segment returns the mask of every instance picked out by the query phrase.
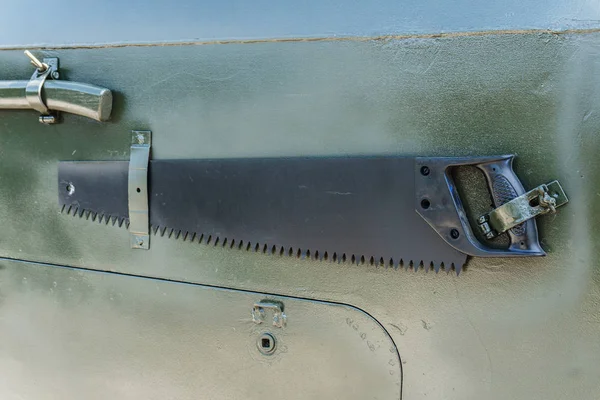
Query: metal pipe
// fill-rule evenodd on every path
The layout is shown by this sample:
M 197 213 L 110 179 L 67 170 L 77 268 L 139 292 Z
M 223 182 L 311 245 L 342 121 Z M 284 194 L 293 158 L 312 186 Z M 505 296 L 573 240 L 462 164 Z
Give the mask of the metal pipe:
M 112 92 L 108 89 L 89 84 L 57 80 L 48 80 L 43 84 L 42 96 L 48 109 L 56 111 L 60 111 L 84 116 L 99 121 L 105 121 L 109 119 L 112 109 Z M 26 88 L 29 81 L 25 80 L 14 80 L 10 81 L 0 81 L 0 109 L 32 109 L 26 97 Z

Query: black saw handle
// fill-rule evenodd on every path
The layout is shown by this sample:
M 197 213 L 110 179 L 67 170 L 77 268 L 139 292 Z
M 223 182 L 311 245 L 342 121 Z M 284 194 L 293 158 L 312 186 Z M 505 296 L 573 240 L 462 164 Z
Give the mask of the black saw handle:
M 417 157 L 415 165 L 415 178 L 416 210 L 436 231 L 449 245 L 466 254 L 482 257 L 507 257 L 540 256 L 546 255 L 539 243 L 535 219 L 531 219 L 507 231 L 510 241 L 508 248 L 500 249 L 488 246 L 477 239 L 469 222 L 452 175 L 452 169 L 459 166 L 475 166 L 484 173 L 494 202 L 494 206 L 498 207 L 527 192 L 512 168 L 514 155 L 492 157 Z

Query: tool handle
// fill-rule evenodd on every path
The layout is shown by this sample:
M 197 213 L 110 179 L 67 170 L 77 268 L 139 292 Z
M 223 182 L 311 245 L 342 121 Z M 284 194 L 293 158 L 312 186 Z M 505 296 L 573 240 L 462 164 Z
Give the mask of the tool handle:
M 430 158 L 420 157 L 416 159 L 415 178 L 416 210 L 447 243 L 463 253 L 480 257 L 513 257 L 546 255 L 539 243 L 535 220 L 531 219 L 508 231 L 510 242 L 508 248 L 496 248 L 480 241 L 474 233 L 465 211 L 452 175 L 452 169 L 461 166 L 475 166 L 484 173 L 495 205 L 497 207 L 526 192 L 512 166 L 514 155 L 493 157 L 456 157 L 446 158 L 438 157 Z
M 90 84 L 66 81 L 54 80 L 49 80 L 44 83 L 41 93 L 48 109 L 52 111 L 60 111 L 84 116 L 99 121 L 105 121 L 109 119 L 112 108 L 112 94 L 110 90 Z M 26 93 L 26 89 L 29 81 L 22 80 L 20 81 L 0 81 L 0 109 L 31 109 L 32 107 L 27 98 Z
M 526 191 L 513 169 L 512 163 L 515 157 L 511 156 L 497 161 L 484 162 L 476 165 L 485 175 L 492 196 L 494 207 L 498 207 L 527 192 Z M 514 250 L 526 250 L 530 249 L 537 244 L 537 230 L 535 226 L 533 228 L 529 227 L 527 223 L 523 223 L 507 231 L 510 241 L 509 249 Z M 528 235 L 528 230 L 535 230 L 532 235 Z

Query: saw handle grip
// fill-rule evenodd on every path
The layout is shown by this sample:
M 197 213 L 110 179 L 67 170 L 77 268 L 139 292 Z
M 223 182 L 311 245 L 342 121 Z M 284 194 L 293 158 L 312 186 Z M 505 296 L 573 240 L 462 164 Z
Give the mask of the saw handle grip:
M 494 207 L 496 208 L 512 200 L 517 197 L 526 193 L 526 191 L 513 169 L 513 163 L 514 157 L 511 156 L 497 161 L 485 162 L 475 166 L 484 173 L 492 196 Z M 536 246 L 538 240 L 536 227 L 530 227 L 528 223 L 523 223 L 507 231 L 510 240 L 509 249 L 517 251 L 530 249 Z M 528 231 L 535 231 L 533 235 L 528 235 Z
M 479 240 L 475 234 L 462 204 L 452 172 L 458 166 L 473 166 L 484 172 L 495 208 L 525 193 L 524 188 L 512 167 L 514 156 L 506 155 L 494 157 L 420 157 L 416 158 L 415 179 L 415 209 L 448 244 L 465 254 L 481 257 L 517 257 L 546 255 L 539 243 L 536 223 L 533 218 L 507 231 L 511 244 L 506 248 L 495 248 Z

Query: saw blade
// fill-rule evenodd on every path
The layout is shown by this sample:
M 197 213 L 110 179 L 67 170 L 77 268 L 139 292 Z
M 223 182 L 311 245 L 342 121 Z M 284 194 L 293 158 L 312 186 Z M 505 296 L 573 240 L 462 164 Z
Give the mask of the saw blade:
M 292 256 L 408 267 L 440 270 L 441 265 L 448 271 L 453 266 L 459 272 L 468 257 L 446 243 L 415 210 L 415 159 L 411 157 L 335 157 L 329 158 L 274 158 L 183 160 L 151 160 L 149 167 L 149 193 L 150 223 L 154 233 L 184 238 L 213 244 Z M 61 162 L 59 166 L 59 202 L 64 211 L 82 216 L 90 213 L 93 219 L 123 223 L 128 219 L 128 162 Z

